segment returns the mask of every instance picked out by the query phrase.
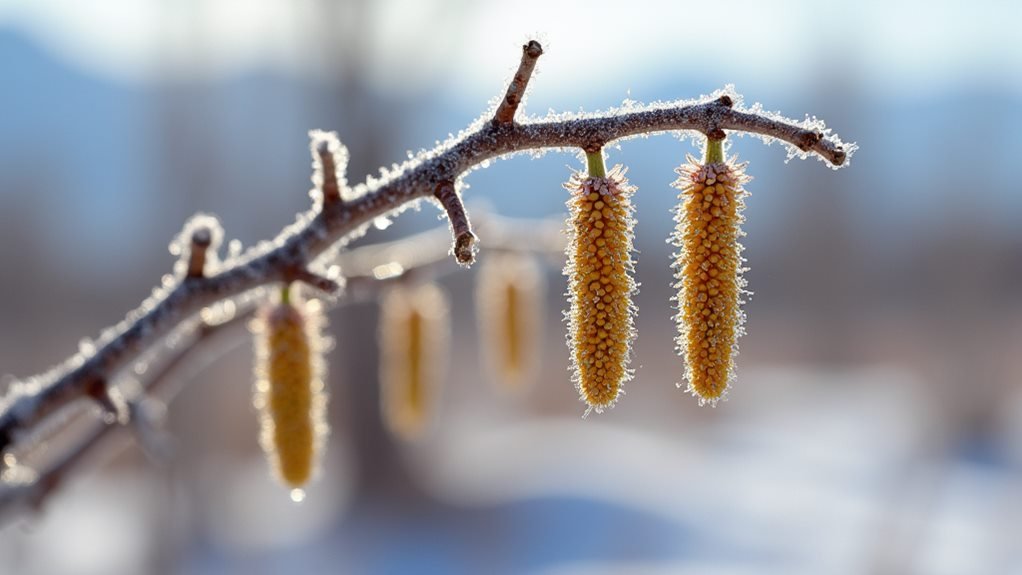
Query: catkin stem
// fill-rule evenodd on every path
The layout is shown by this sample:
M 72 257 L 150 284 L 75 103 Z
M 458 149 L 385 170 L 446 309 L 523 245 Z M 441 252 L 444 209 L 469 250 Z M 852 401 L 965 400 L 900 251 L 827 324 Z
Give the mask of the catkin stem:
M 594 152 L 586 152 L 588 173 L 589 177 L 597 177 L 601 178 L 606 177 L 606 172 L 602 149 L 602 148 Z
M 712 138 L 708 138 L 706 142 L 705 159 L 705 164 L 720 163 L 724 163 L 723 144 L 723 138 L 718 139 Z

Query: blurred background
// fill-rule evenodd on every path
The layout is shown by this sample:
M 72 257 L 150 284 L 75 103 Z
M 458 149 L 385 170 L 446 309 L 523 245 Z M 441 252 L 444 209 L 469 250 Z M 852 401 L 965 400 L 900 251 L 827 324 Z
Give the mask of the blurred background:
M 230 238 L 249 246 L 272 235 L 309 204 L 308 129 L 335 129 L 351 150 L 350 182 L 469 125 L 502 93 L 526 40 L 535 36 L 546 47 L 525 108 L 533 114 L 700 96 L 732 82 L 746 99 L 798 119 L 814 114 L 860 148 L 848 168 L 834 172 L 815 160 L 785 163 L 786 149 L 751 138 L 736 138 L 730 150 L 749 163 L 746 252 L 752 297 L 732 396 L 714 410 L 675 388 L 684 368 L 674 351 L 669 267 L 673 170 L 698 142 L 665 134 L 610 148 L 608 162 L 626 164 L 637 194 L 638 337 L 633 362 L 638 374 L 615 409 L 585 420 L 567 372 L 560 262 L 547 266 L 547 327 L 542 376 L 523 397 L 496 394 L 479 360 L 472 294 L 475 271 L 446 274 L 440 281 L 452 297 L 453 356 L 437 419 L 421 443 L 403 445 L 383 431 L 378 406 L 375 304 L 354 305 L 331 311 L 330 446 L 319 480 L 300 505 L 271 479 L 257 443 L 257 417 L 251 405 L 251 348 L 242 332 L 206 353 L 169 411 L 175 456 L 157 466 L 129 442 L 108 450 L 49 501 L 43 511 L 0 529 L 1 572 L 16 574 L 252 573 L 653 573 L 1002 574 L 1022 571 L 1022 193 L 1015 170 L 1022 145 L 1022 5 L 1008 2 L 650 2 L 218 0 L 3 0 L 0 11 L 0 373 L 23 377 L 47 368 L 135 306 L 173 265 L 166 244 L 196 210 L 216 213 Z M 562 218 L 568 169 L 582 167 L 575 156 L 553 154 L 504 160 L 469 176 L 467 197 L 508 216 Z M 375 243 L 444 224 L 428 204 L 358 242 Z

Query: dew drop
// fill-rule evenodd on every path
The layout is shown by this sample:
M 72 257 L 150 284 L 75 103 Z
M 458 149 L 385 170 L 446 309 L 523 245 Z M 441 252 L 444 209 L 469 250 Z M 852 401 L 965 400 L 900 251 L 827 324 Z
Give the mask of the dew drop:
M 297 488 L 290 490 L 290 496 L 291 500 L 295 503 L 299 503 L 303 502 L 306 496 L 306 493 L 303 489 Z

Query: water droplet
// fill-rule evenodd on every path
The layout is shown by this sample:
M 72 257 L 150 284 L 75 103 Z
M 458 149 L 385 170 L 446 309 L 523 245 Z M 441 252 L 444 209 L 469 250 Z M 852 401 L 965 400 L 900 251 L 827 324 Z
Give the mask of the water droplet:
M 303 489 L 297 488 L 290 490 L 290 496 L 291 500 L 295 503 L 299 503 L 303 502 L 306 496 L 306 493 Z

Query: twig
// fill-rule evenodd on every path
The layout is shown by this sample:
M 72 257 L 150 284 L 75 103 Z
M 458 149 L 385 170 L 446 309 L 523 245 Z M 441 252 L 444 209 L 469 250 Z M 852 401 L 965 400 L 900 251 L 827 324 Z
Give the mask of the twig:
M 311 141 L 310 148 L 314 162 L 313 182 L 321 192 L 324 205 L 339 204 L 342 200 L 341 190 L 346 187 L 345 175 L 348 159 L 347 149 L 340 142 L 336 133 L 314 130 L 310 132 Z
M 204 276 L 206 257 L 206 253 L 212 242 L 213 237 L 212 232 L 208 227 L 203 226 L 196 229 L 192 233 L 188 266 L 186 276 L 188 278 L 198 278 Z
M 459 264 L 467 267 L 474 263 L 475 257 L 475 243 L 477 239 L 472 230 L 471 225 L 461 198 L 453 181 L 443 181 L 436 188 L 434 194 L 445 210 L 448 216 L 454 241 L 451 252 Z
M 389 284 L 402 281 L 412 272 L 435 271 L 436 266 L 449 262 L 447 251 L 448 232 L 441 227 L 386 243 L 363 246 L 342 254 L 341 265 L 351 271 L 346 283 L 346 289 L 334 305 L 357 303 L 376 296 Z M 17 509 L 23 507 L 38 509 L 85 460 L 87 456 L 123 425 L 150 425 L 133 417 L 97 421 L 66 450 L 36 476 L 35 481 L 12 484 L 0 482 L 0 520 L 11 518 Z M 233 317 L 219 323 L 201 322 L 194 330 L 190 340 L 175 347 L 159 368 L 147 372 L 147 381 L 128 407 L 130 412 L 137 412 L 142 403 L 160 395 L 161 401 L 168 402 L 181 390 L 168 388 L 175 375 L 197 349 L 210 339 L 246 323 L 253 317 L 256 307 L 252 305 L 235 313 Z M 547 253 L 563 253 L 563 238 L 553 239 L 554 231 L 561 223 L 544 220 L 519 220 L 484 214 L 484 226 L 494 239 L 486 245 L 488 250 Z M 390 262 L 400 272 L 381 278 L 367 262 Z M 546 236 L 547 242 L 520 242 L 516 237 L 515 230 L 530 229 L 536 238 Z M 139 428 L 135 435 L 144 443 L 148 431 Z
M 500 124 L 511 123 L 519 106 L 522 101 L 529 81 L 531 77 L 538 59 L 544 53 L 541 46 L 536 40 L 532 40 L 522 47 L 523 53 L 519 67 L 513 78 L 503 99 L 494 116 L 494 122 Z
M 268 248 L 257 248 L 210 276 L 182 281 L 129 313 L 126 320 L 100 337 L 94 354 L 76 354 L 46 373 L 13 384 L 0 406 L 0 451 L 6 451 L 18 437 L 54 413 L 83 396 L 88 386 L 106 380 L 184 321 L 204 307 L 271 283 L 294 280 L 294 270 L 307 269 L 317 256 L 363 232 L 369 222 L 432 194 L 439 182 L 456 181 L 461 174 L 487 160 L 526 150 L 544 148 L 580 148 L 591 151 L 623 137 L 668 131 L 691 130 L 708 133 L 718 130 L 750 132 L 786 141 L 804 151 L 818 154 L 836 166 L 844 163 L 848 153 L 836 137 L 769 116 L 733 109 L 729 97 L 696 103 L 678 102 L 592 115 L 577 115 L 523 124 L 512 122 L 483 122 L 473 130 L 405 164 L 381 180 L 363 184 L 352 191 L 352 200 L 314 206 L 297 224 L 282 231 Z

